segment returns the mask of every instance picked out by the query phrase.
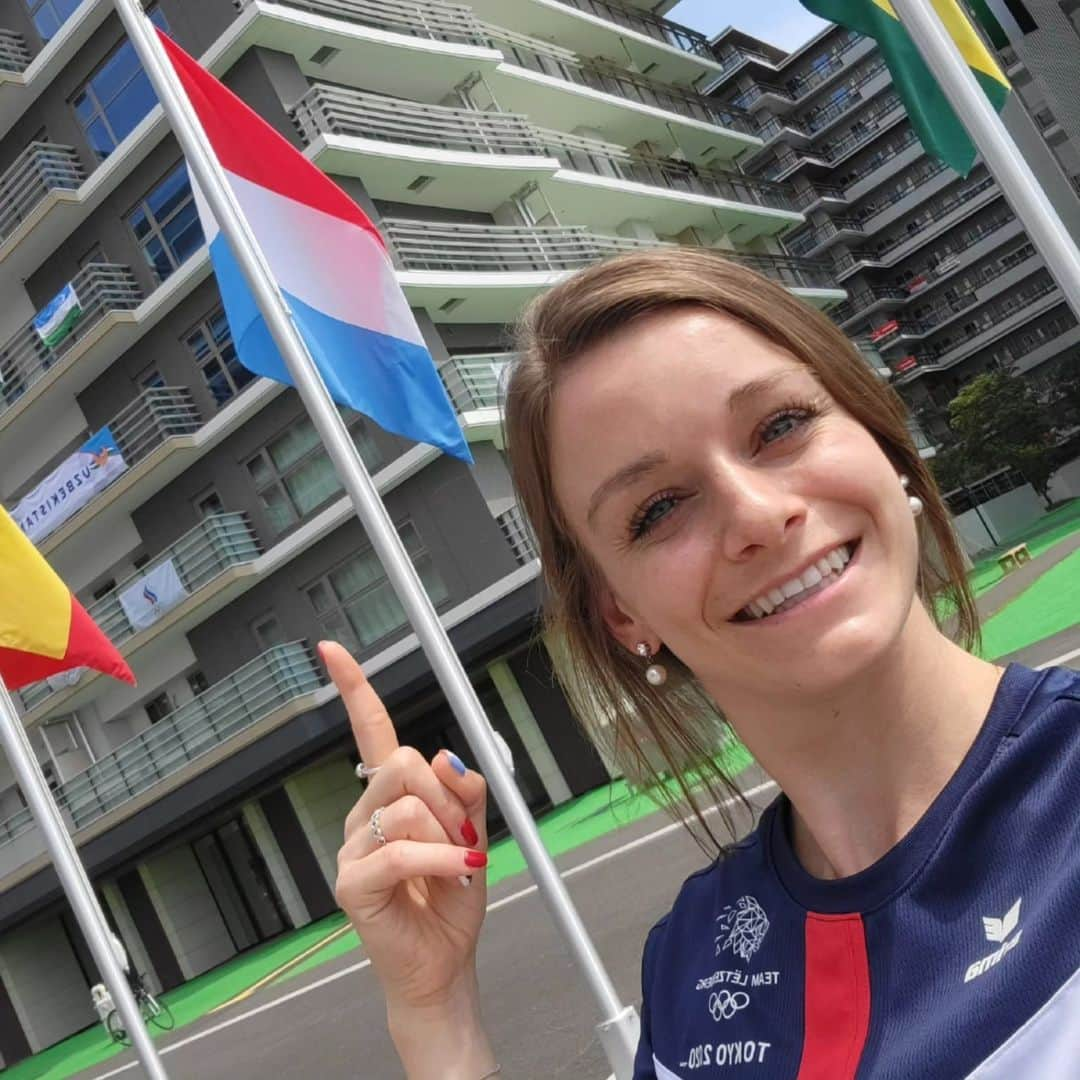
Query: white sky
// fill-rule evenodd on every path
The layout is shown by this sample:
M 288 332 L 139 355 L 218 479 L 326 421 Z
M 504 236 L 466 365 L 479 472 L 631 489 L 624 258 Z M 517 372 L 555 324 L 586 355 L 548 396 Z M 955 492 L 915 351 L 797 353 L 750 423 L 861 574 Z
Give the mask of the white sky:
M 804 9 L 797 0 L 759 0 L 758 4 L 729 0 L 680 0 L 667 16 L 710 36 L 730 25 L 788 50 L 798 47 L 827 24 Z

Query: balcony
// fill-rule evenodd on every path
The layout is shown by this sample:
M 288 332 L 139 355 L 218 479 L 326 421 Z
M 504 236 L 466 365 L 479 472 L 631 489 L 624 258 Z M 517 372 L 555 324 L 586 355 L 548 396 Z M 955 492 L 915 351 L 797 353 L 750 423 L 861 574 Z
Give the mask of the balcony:
M 688 84 L 721 70 L 704 36 L 689 28 L 657 14 L 613 0 L 472 0 L 471 6 L 480 18 L 494 20 L 518 33 L 558 43 L 584 56 L 605 57 L 613 62 L 626 63 L 640 71 L 648 70 L 659 79 Z
M 862 223 L 858 218 L 849 216 L 838 216 L 811 228 L 800 230 L 798 234 L 785 239 L 784 245 L 791 254 L 801 257 L 815 257 L 825 252 L 835 243 L 863 237 L 865 233 Z
M 430 106 L 317 83 L 294 109 L 294 117 L 313 158 L 331 173 L 361 176 L 372 197 L 401 201 L 403 193 L 415 191 L 419 203 L 493 212 L 528 182 L 538 183 L 556 216 L 613 229 L 631 217 L 648 217 L 660 231 L 676 233 L 693 226 L 720 225 L 741 239 L 773 233 L 802 220 L 779 185 L 670 158 L 633 154 L 614 144 L 534 127 L 524 116 Z
M 813 68 L 805 74 L 792 77 L 788 82 L 788 87 L 796 100 L 802 100 L 849 69 L 861 59 L 874 51 L 876 45 L 872 38 L 852 33 L 848 40 L 828 53 L 816 55 Z
M 46 345 L 30 320 L 0 348 L 0 430 L 16 408 L 25 406 L 49 373 L 68 367 L 115 324 L 134 322 L 133 313 L 143 298 L 130 269 L 125 266 L 101 263 L 91 263 L 79 271 L 71 283 L 80 312 L 69 333 L 53 346 Z
M 5 59 L 0 64 L 0 138 L 5 137 L 25 111 L 67 66 L 113 12 L 112 5 L 104 0 L 83 0 L 42 49 L 27 62 L 25 42 L 16 34 L 5 30 L 0 41 L 0 53 Z
M 108 637 L 129 658 L 151 638 L 198 608 L 200 621 L 211 612 L 203 605 L 212 598 L 212 611 L 224 606 L 236 590 L 229 588 L 251 565 L 261 551 L 245 515 L 238 513 L 220 513 L 208 517 L 140 569 L 87 607 L 87 611 Z M 129 588 L 167 563 L 171 563 L 186 594 L 178 606 L 153 618 L 141 617 L 139 627 L 134 624 L 121 598 Z M 100 675 L 86 668 L 74 687 L 65 678 L 59 681 L 42 680 L 21 690 L 20 695 L 29 724 L 57 708 L 77 709 L 89 699 L 87 689 Z
M 327 684 L 326 678 L 306 642 L 294 642 L 273 647 L 96 762 L 55 789 L 55 799 L 78 845 L 99 834 L 188 781 L 194 774 L 223 759 L 248 742 L 313 706 L 311 695 Z M 5 875 L 43 850 L 42 842 L 20 844 L 16 852 L 3 850 L 35 827 L 32 814 L 26 808 L 0 824 L 0 851 Z
M 819 135 L 857 107 L 865 104 L 874 98 L 881 88 L 888 85 L 889 80 L 887 67 L 883 60 L 879 60 L 867 66 L 865 70 L 859 73 L 845 86 L 846 93 L 844 97 L 833 101 L 823 107 L 812 107 L 802 118 L 802 126 L 810 134 Z M 876 87 L 870 86 L 864 94 L 863 90 L 876 81 L 882 85 Z
M 881 242 L 874 251 L 857 251 L 843 254 L 834 262 L 838 281 L 862 268 L 892 266 L 924 244 L 932 237 L 960 222 L 964 218 L 1001 194 L 992 176 L 987 176 L 976 183 L 943 199 L 938 205 L 927 211 L 919 223 L 911 222 L 903 233 Z
M 771 75 L 775 76 L 778 72 L 777 64 L 781 61 L 775 61 L 764 54 L 743 45 L 732 47 L 731 51 L 716 57 L 721 67 L 721 71 L 718 78 L 714 80 L 714 88 L 718 88 L 725 80 L 745 67 L 752 64 L 762 67 Z
M 535 537 L 519 506 L 515 504 L 497 516 L 496 520 L 515 556 L 519 565 L 524 566 L 540 557 Z
M 560 280 L 567 273 L 621 252 L 640 251 L 663 245 L 622 237 L 596 234 L 583 227 L 464 225 L 387 218 L 382 221 L 383 233 L 398 259 L 398 277 L 413 305 L 427 307 L 436 322 L 511 322 L 529 298 Z M 833 286 L 828 266 L 782 256 L 750 255 L 732 252 L 730 256 L 776 279 L 813 304 L 829 304 L 847 295 Z
M 600 59 L 587 59 L 557 45 L 485 23 L 490 46 L 501 51 L 504 61 L 488 78 L 501 109 L 528 115 L 532 121 L 546 128 L 562 129 L 570 123 L 599 131 L 612 140 L 628 146 L 646 140 L 657 145 L 681 148 L 693 160 L 710 151 L 728 161 L 749 147 L 760 146 L 755 124 L 744 111 L 728 106 L 688 88 L 667 83 Z
M 812 184 L 790 195 L 792 205 L 801 212 L 806 213 L 819 209 L 832 209 L 847 206 L 848 201 L 843 188 L 835 185 L 819 184 Z
M 29 51 L 22 35 L 16 32 L 0 28 L 0 72 L 6 72 L 21 74 L 30 63 L 31 59 Z
M 897 186 L 880 192 L 857 207 L 857 212 L 864 223 L 867 232 L 875 233 L 895 223 L 923 202 L 931 198 L 959 179 L 958 175 L 942 163 L 924 164 L 922 174 L 916 179 L 911 178 Z
M 233 0 L 241 15 L 229 32 L 235 39 L 219 58 L 219 69 L 226 70 L 248 49 L 255 46 L 295 55 L 307 76 L 348 85 L 360 85 L 424 100 L 438 101 L 476 71 L 491 72 L 500 61 L 470 6 L 442 0 Z
M 0 177 L 0 262 L 6 272 L 24 279 L 57 245 L 66 233 L 57 229 L 47 230 L 37 228 L 45 218 L 66 218 L 59 208 L 78 204 L 78 190 L 86 178 L 85 173 L 74 148 L 35 140 L 26 148 Z
M 845 330 L 854 320 L 865 317 L 874 311 L 898 307 L 910 299 L 910 294 L 903 288 L 884 286 L 871 286 L 849 290 L 849 299 L 832 310 L 831 317 Z

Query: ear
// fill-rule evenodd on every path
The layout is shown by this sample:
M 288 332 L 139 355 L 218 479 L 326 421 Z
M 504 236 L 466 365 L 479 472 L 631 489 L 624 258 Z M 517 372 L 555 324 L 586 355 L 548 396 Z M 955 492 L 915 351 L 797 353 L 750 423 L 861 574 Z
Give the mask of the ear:
M 657 648 L 655 634 L 645 626 L 643 622 L 625 610 L 613 592 L 606 586 L 601 586 L 596 599 L 599 612 L 609 633 L 625 648 L 632 653 L 636 653 L 638 644 L 644 640 L 654 652 Z

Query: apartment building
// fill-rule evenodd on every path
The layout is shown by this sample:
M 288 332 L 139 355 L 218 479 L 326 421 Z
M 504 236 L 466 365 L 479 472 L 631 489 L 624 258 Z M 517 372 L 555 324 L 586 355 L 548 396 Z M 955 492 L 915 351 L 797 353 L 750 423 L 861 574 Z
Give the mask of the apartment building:
M 294 393 L 241 368 L 220 304 L 181 155 L 108 0 L 0 0 L 0 497 L 120 648 L 139 678 L 135 689 L 84 671 L 38 683 L 19 694 L 25 725 L 112 923 L 152 987 L 170 989 L 277 934 L 329 914 L 343 817 L 359 793 L 343 707 L 312 652 L 320 637 L 341 639 L 361 658 L 407 740 L 429 754 L 447 745 L 468 759 L 467 747 Z M 514 752 L 520 789 L 536 811 L 607 781 L 609 768 L 580 736 L 535 633 L 539 564 L 512 493 L 499 436 L 498 383 L 512 357 L 507 329 L 527 301 L 567 273 L 614 252 L 665 244 L 717 246 L 761 269 L 819 308 L 844 299 L 828 268 L 784 251 L 779 236 L 807 219 L 781 182 L 739 172 L 734 159 L 766 148 L 749 111 L 706 96 L 700 88 L 726 71 L 703 37 L 630 0 L 159 0 L 151 16 L 341 185 L 379 225 L 477 458 L 474 470 L 347 413 L 348 424 L 496 727 Z M 9 768 L 0 762 L 0 1063 L 9 1064 L 95 1022 L 88 987 L 99 978 Z
M 872 340 L 892 373 L 893 384 L 924 421 L 931 440 L 942 437 L 947 406 L 963 384 L 982 371 L 1006 364 L 1041 380 L 1078 361 L 1080 325 L 981 159 L 965 178 L 924 153 L 874 41 L 833 25 L 790 54 L 733 29 L 717 36 L 713 48 L 725 71 L 712 85 L 712 94 L 726 106 L 747 109 L 758 123 L 763 145 L 740 159 L 748 174 L 793 184 L 795 205 L 807 215 L 807 224 L 785 234 L 783 244 L 790 254 L 832 262 L 835 281 L 848 290 L 849 298 L 829 313 L 847 334 Z M 1018 93 L 1007 107 L 1006 121 L 1070 229 L 1080 230 L 1080 205 L 1063 169 L 1071 159 L 1057 150 L 1061 128 L 1028 117 L 1046 108 L 1030 80 L 1017 80 Z M 1018 73 L 1012 56 L 1004 58 L 1012 76 Z

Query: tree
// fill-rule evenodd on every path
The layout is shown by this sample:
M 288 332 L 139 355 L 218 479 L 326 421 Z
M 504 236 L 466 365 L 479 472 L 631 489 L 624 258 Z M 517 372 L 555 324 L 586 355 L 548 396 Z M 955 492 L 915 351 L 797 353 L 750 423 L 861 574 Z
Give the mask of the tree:
M 1044 408 L 1025 379 L 1011 371 L 999 370 L 979 375 L 966 384 L 949 405 L 949 423 L 958 438 L 954 451 L 957 460 L 944 463 L 963 477 L 980 476 L 1008 467 L 1018 470 L 1050 506 L 1047 488 L 1053 471 L 1051 427 Z

